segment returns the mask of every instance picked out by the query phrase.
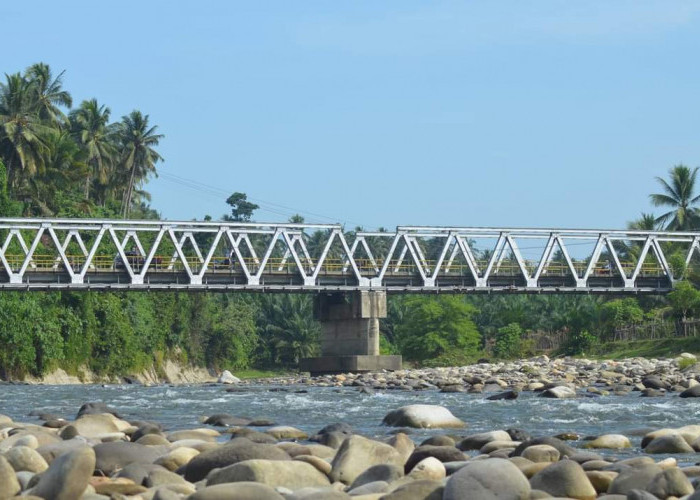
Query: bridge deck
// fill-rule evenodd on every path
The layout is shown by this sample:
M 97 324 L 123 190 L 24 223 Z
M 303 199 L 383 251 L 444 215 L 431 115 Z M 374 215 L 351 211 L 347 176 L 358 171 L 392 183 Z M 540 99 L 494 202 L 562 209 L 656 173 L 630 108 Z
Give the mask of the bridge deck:
M 400 227 L 394 232 L 345 234 L 339 225 L 202 223 L 193 222 L 0 219 L 0 289 L 172 289 L 290 291 L 357 290 L 378 289 L 394 292 L 471 292 L 662 293 L 671 289 L 674 281 L 681 277 L 668 262 L 666 255 L 681 255 L 681 267 L 694 266 L 700 243 L 700 234 L 635 231 L 598 231 L 594 230 Z M 524 259 L 518 242 L 542 240 L 541 256 L 537 259 Z M 587 240 L 593 249 L 590 256 L 575 259 L 568 249 Z M 487 239 L 493 242 L 492 248 L 480 252 L 476 242 Z

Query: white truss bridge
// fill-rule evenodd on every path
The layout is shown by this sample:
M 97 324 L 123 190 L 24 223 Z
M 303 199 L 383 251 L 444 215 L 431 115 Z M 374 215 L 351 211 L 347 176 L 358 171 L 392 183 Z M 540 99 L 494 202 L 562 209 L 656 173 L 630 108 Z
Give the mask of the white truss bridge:
M 0 289 L 148 290 L 155 289 L 280 291 L 293 292 L 377 290 L 398 293 L 475 292 L 666 293 L 700 255 L 700 233 L 602 230 L 398 226 L 394 232 L 344 232 L 341 225 L 209 222 L 96 220 L 88 219 L 0 219 Z M 580 256 L 582 246 L 588 248 L 588 255 Z

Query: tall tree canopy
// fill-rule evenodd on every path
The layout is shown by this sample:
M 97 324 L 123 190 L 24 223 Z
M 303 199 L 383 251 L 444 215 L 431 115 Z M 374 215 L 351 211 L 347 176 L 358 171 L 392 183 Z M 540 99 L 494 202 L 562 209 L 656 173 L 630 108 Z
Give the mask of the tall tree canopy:
M 700 225 L 700 216 L 698 204 L 700 197 L 695 191 L 695 184 L 698 167 L 691 169 L 683 164 L 672 167 L 669 172 L 669 181 L 659 177 L 655 178 L 663 189 L 663 193 L 650 194 L 651 201 L 654 206 L 671 208 L 671 210 L 657 217 L 656 222 L 665 225 L 667 230 L 686 230 L 697 229 Z

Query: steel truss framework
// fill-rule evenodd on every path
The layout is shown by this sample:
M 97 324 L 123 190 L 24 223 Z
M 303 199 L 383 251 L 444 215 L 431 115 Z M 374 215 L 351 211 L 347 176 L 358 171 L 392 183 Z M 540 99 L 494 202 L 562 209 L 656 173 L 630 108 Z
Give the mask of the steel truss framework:
M 551 292 L 662 293 L 670 290 L 677 279 L 667 257 L 680 252 L 687 266 L 700 251 L 700 233 L 592 230 L 435 227 L 400 226 L 393 232 L 362 232 L 345 234 L 341 225 L 97 220 L 77 219 L 0 219 L 0 289 L 167 289 L 309 291 L 385 290 L 391 292 Z M 518 243 L 529 240 L 543 241 L 540 257 L 526 261 Z M 586 242 L 593 247 L 592 254 L 583 260 L 574 258 L 570 247 Z M 478 241 L 495 241 L 489 252 L 477 254 Z M 650 260 L 655 271 L 647 272 Z

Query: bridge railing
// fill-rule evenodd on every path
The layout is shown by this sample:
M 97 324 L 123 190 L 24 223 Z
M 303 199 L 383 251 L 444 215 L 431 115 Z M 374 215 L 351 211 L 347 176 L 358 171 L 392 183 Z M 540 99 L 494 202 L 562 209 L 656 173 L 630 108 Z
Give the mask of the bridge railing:
M 47 288 L 123 287 L 134 288 L 201 287 L 215 289 L 382 289 L 399 291 L 476 290 L 555 291 L 666 291 L 681 277 L 686 266 L 694 267 L 700 247 L 700 233 L 599 230 L 432 227 L 399 226 L 394 232 L 345 232 L 340 225 L 207 222 L 86 220 L 80 219 L 0 219 L 0 288 L 42 287 Z M 590 253 L 582 255 L 582 245 L 587 245 Z

